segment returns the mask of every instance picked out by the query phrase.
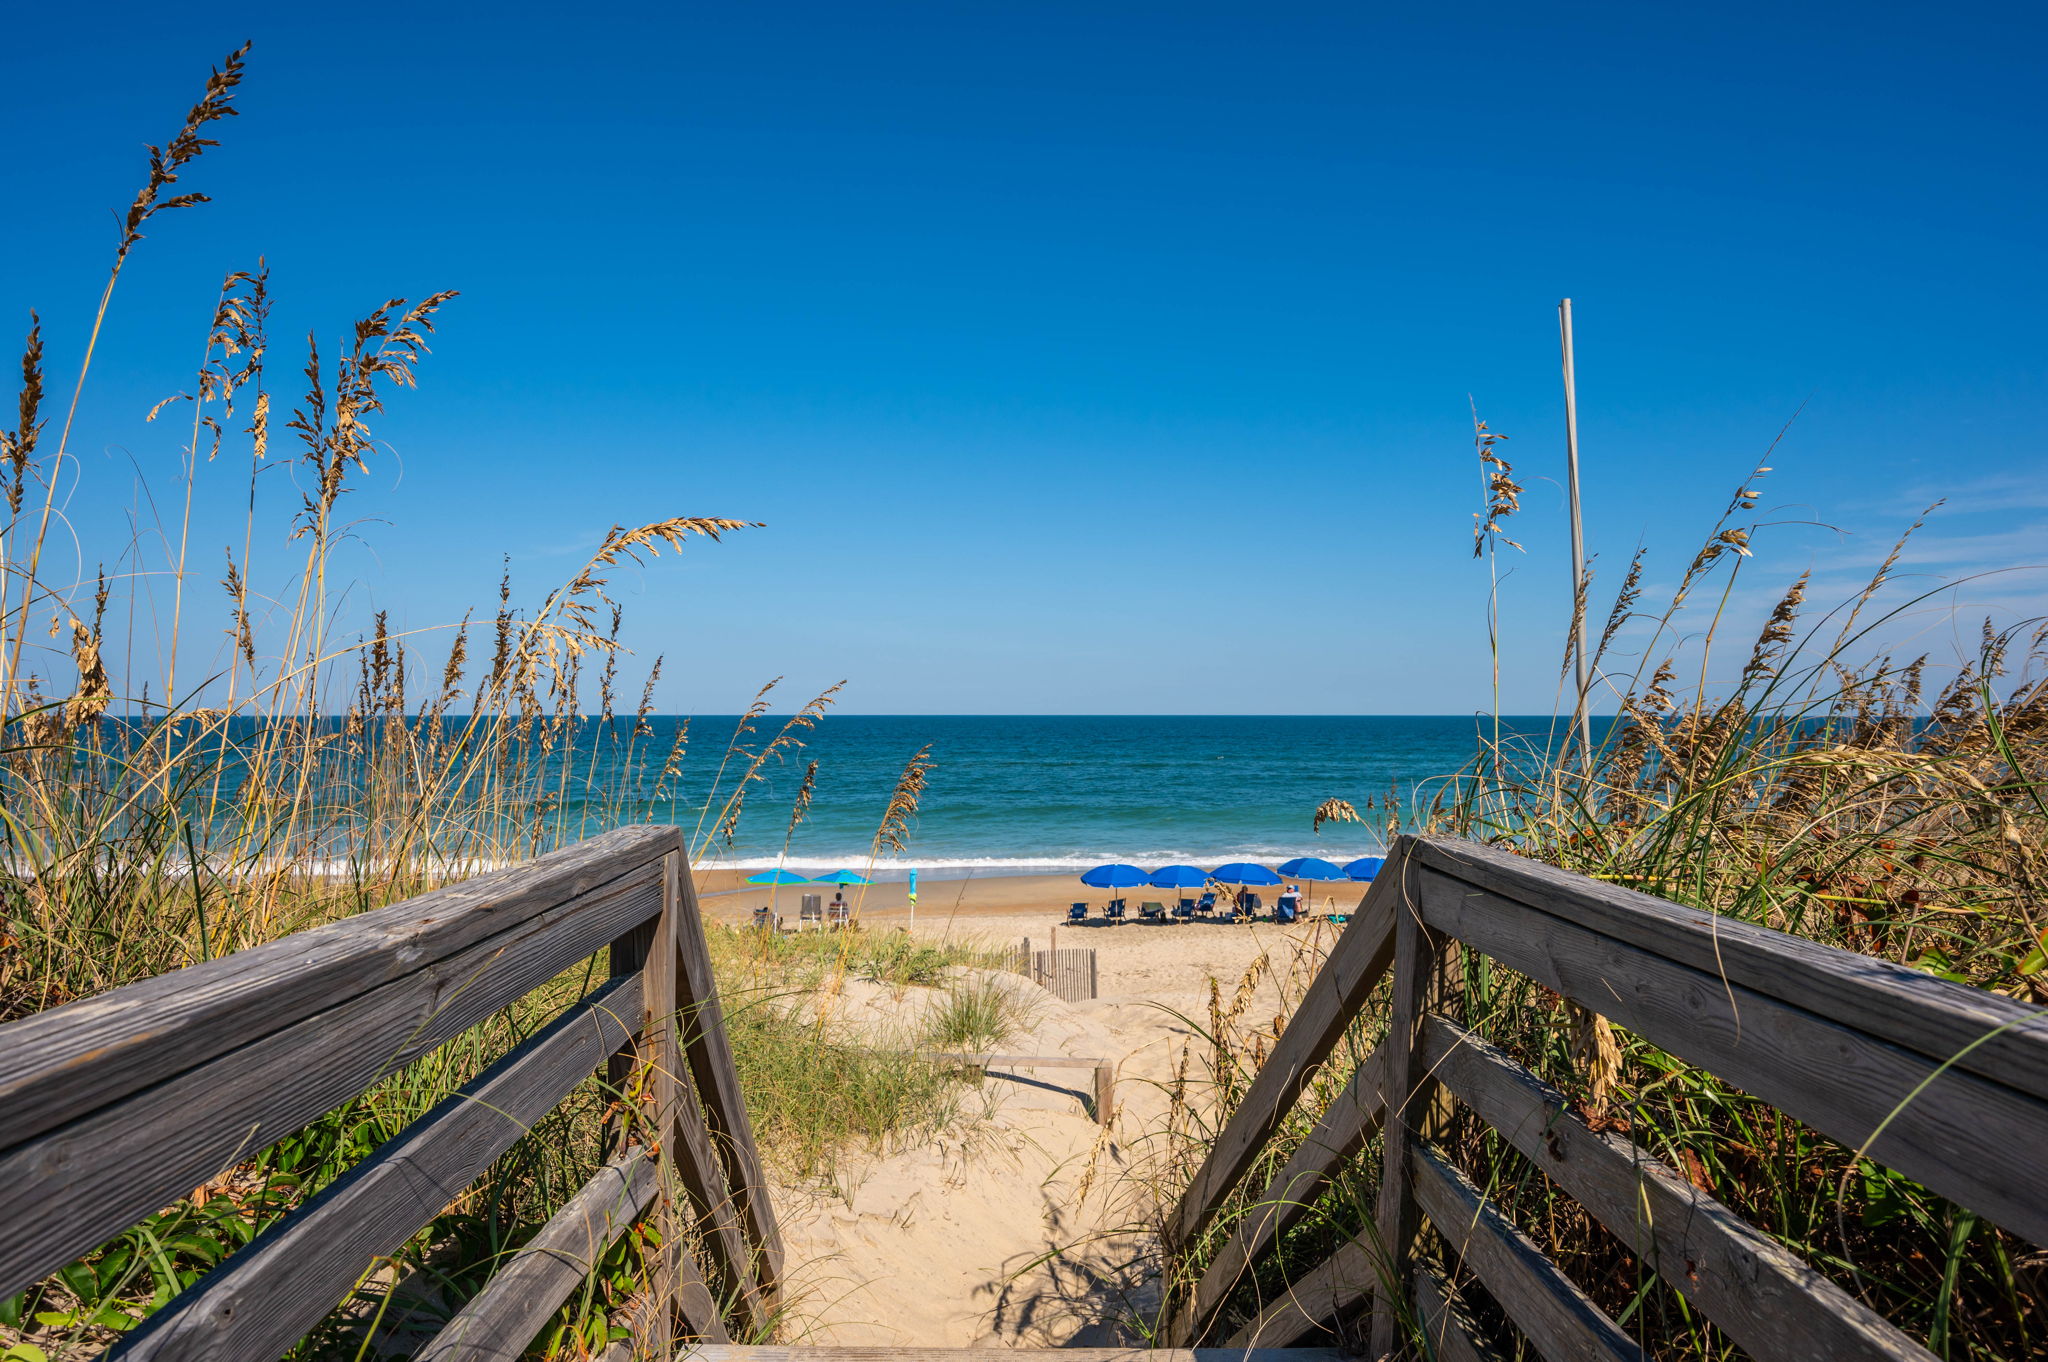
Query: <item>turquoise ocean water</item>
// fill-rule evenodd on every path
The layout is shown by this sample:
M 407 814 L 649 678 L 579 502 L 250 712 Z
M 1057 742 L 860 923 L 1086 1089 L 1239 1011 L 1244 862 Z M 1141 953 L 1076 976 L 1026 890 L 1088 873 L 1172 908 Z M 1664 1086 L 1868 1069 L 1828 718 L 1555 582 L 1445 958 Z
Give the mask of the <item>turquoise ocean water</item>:
M 863 866 L 891 789 L 911 753 L 928 743 L 934 765 L 906 855 L 880 865 L 881 877 L 898 878 L 913 865 L 926 877 L 1063 870 L 1115 860 L 1147 867 L 1179 861 L 1207 867 L 1238 858 L 1271 862 L 1306 853 L 1341 862 L 1381 850 L 1383 819 L 1311 830 L 1314 811 L 1325 798 L 1345 798 L 1360 807 L 1395 790 L 1398 805 L 1471 762 L 1480 720 L 1468 716 L 831 716 L 806 736 L 806 746 L 749 793 L 735 845 L 715 855 L 722 864 L 761 868 L 777 864 L 792 798 L 807 761 L 820 762 L 816 800 L 790 845 L 787 864 L 798 871 Z M 735 720 L 701 717 L 691 721 L 691 763 L 702 774 L 703 752 L 722 745 Z M 1547 717 L 1506 720 L 1518 732 L 1542 736 L 1553 726 Z

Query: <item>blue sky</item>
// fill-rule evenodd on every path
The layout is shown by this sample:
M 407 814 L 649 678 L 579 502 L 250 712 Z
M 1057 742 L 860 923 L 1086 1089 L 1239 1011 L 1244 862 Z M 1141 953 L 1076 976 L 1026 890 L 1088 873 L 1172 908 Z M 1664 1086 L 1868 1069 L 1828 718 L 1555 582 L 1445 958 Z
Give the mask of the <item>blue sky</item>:
M 383 298 L 460 288 L 420 379 L 376 428 L 390 448 L 347 504 L 361 524 L 355 605 L 417 628 L 490 607 L 503 554 L 529 595 L 570 575 L 607 524 L 704 513 L 770 524 L 621 580 L 638 656 L 669 655 L 661 709 L 730 713 L 772 674 L 806 692 L 851 677 L 842 707 L 859 712 L 1458 712 L 1488 704 L 1483 569 L 1468 556 L 1477 488 L 1467 400 L 1500 432 L 1528 490 L 1505 601 L 1506 708 L 1548 711 L 1567 606 L 1555 301 L 1576 298 L 1587 520 L 1608 588 L 1639 541 L 1667 590 L 1733 489 L 1790 420 L 1763 497 L 1774 521 L 1732 604 L 1740 619 L 1810 566 L 1824 602 L 1851 592 L 1922 504 L 1952 497 L 1904 563 L 1920 585 L 2048 558 L 2043 179 L 2039 7 L 1138 5 L 792 4 L 773 6 L 44 7 L 14 18 L 0 69 L 14 210 L 0 216 L 0 323 L 44 313 L 54 374 L 69 373 L 104 272 L 115 210 L 222 52 L 255 39 L 241 115 L 186 182 L 217 202 L 159 220 L 124 277 L 83 410 L 71 518 L 87 568 L 125 543 L 138 470 L 161 496 L 178 463 L 179 432 L 141 419 L 153 402 L 187 385 L 221 273 L 268 258 L 280 402 L 309 328 L 329 342 Z M 2041 611 L 2048 583 L 2038 571 L 1970 583 L 1898 627 L 1901 645 L 1954 656 L 1988 610 L 2004 621 Z M 201 501 L 194 543 L 239 541 L 236 469 Z

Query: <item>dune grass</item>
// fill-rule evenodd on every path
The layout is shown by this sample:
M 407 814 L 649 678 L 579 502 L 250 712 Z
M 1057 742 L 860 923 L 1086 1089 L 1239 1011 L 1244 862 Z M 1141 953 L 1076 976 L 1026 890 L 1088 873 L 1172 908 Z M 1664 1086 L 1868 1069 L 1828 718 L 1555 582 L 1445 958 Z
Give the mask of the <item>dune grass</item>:
M 1012 992 L 998 987 L 980 971 L 1010 966 L 1012 954 L 970 942 L 919 942 L 903 931 L 860 928 L 786 935 L 714 926 L 709 932 L 742 1086 L 765 1159 L 783 1177 L 800 1181 L 835 1181 L 848 1155 L 874 1156 L 948 1129 L 969 1113 L 962 1103 L 969 1086 L 957 1071 L 918 1056 L 921 1051 L 998 1043 L 1031 1020 Z M 907 1005 L 901 1018 L 878 1030 L 849 1024 L 835 1002 L 851 980 L 881 986 Z
M 181 228 L 247 70 L 247 48 L 228 55 L 170 140 L 151 150 L 70 382 L 52 380 L 39 319 L 23 344 L 14 423 L 0 432 L 0 1023 L 352 914 L 618 826 L 690 809 L 693 860 L 731 843 L 750 792 L 831 706 L 837 686 L 771 723 L 772 681 L 733 730 L 691 751 L 689 726 L 653 722 L 659 655 L 628 694 L 625 616 L 608 589 L 620 569 L 757 526 L 740 518 L 678 514 L 635 526 L 592 527 L 588 558 L 559 585 L 526 599 L 505 573 L 496 600 L 441 628 L 393 629 L 384 613 L 359 613 L 347 495 L 388 463 L 372 430 L 395 395 L 415 387 L 450 291 L 382 302 L 290 364 L 297 395 L 274 386 L 271 277 L 260 261 L 223 275 L 199 372 L 153 413 L 138 459 L 145 490 L 124 508 L 125 481 L 81 474 L 75 446 L 90 421 L 93 350 L 147 236 Z M 103 1346 L 543 1024 L 591 984 L 588 964 L 544 987 L 304 1130 L 251 1156 L 82 1261 L 0 1305 L 0 1359 L 15 1362 L 79 1355 Z M 403 1352 L 402 1316 L 446 1317 L 598 1167 L 614 1139 L 618 1095 L 594 1077 L 513 1148 L 296 1351 L 306 1357 Z M 778 1086 L 797 1054 L 764 1014 L 739 1008 L 733 1038 L 767 1128 L 801 1119 L 798 1166 L 827 1167 L 838 1150 L 934 1116 L 953 1080 L 906 1070 L 892 1095 L 873 1065 L 854 1061 Z M 540 1355 L 588 1355 L 620 1331 L 613 1311 L 641 1282 L 642 1232 L 621 1244 L 535 1347 Z M 882 819 L 878 847 L 906 837 L 930 763 L 917 753 Z M 953 962 L 890 943 L 862 956 L 860 966 L 908 983 Z M 199 541 L 194 511 L 213 507 L 240 518 L 230 545 Z M 119 523 L 138 527 L 118 545 L 74 533 L 75 522 Z
M 1642 555 L 1631 565 L 1591 660 L 1620 716 L 1581 750 L 1565 724 L 1532 739 L 1482 715 L 1471 765 L 1423 787 L 1413 803 L 1327 801 L 1317 818 L 1380 817 L 1388 835 L 1405 830 L 1476 838 L 1564 868 L 2032 1002 L 2048 1002 L 2048 628 L 1984 626 L 1977 654 L 1932 683 L 1928 657 L 1892 658 L 1875 641 L 1922 597 L 1883 606 L 1904 539 L 1860 593 L 1810 620 L 1805 576 L 1790 584 L 1724 678 L 1708 662 L 1732 648 L 1721 622 L 1755 527 L 1742 522 L 1756 495 L 1746 483 L 1659 611 L 1641 608 Z M 2019 1359 L 2048 1352 L 2048 1255 L 1719 1080 L 1484 958 L 1463 952 L 1447 1010 L 1569 1094 L 1595 1126 L 1624 1131 L 1945 1358 Z M 1663 1357 L 1730 1357 L 1734 1347 L 1505 1142 L 1462 1112 L 1443 1141 L 1470 1175 L 1616 1319 Z M 1250 979 L 1234 1003 L 1213 1006 L 1203 1046 L 1188 1051 L 1170 1145 L 1155 1175 L 1167 1190 L 1184 1184 L 1210 1135 L 1239 1099 L 1278 1030 L 1244 1014 Z M 1375 1140 L 1237 1295 L 1234 1319 L 1372 1222 L 1380 1152 Z M 1274 1145 L 1273 1167 L 1306 1132 L 1384 1027 L 1384 988 Z M 1487 555 L 1508 547 L 1500 527 L 1514 509 L 1512 472 L 1481 430 L 1489 496 L 1478 548 Z M 1705 633 L 1681 637 L 1680 612 L 1697 597 L 1715 608 Z M 1245 1204 L 1175 1268 L 1190 1280 Z M 1617 666 L 1620 640 L 1637 650 L 1637 666 Z
M 93 347 L 142 242 L 204 201 L 190 192 L 245 74 L 236 52 L 145 170 L 71 380 L 52 384 L 39 323 L 24 342 L 15 420 L 0 449 L 0 1022 L 355 912 L 675 806 L 687 786 L 697 854 L 729 842 L 765 764 L 786 758 L 833 700 L 830 690 L 769 731 L 767 688 L 721 747 L 693 757 L 687 726 L 660 740 L 649 721 L 658 657 L 636 703 L 620 677 L 627 633 L 608 583 L 623 565 L 753 527 L 742 519 L 686 514 L 594 531 L 584 565 L 529 601 L 506 578 L 496 601 L 445 628 L 400 630 L 349 614 L 348 492 L 385 462 L 371 429 L 395 395 L 415 386 L 450 291 L 370 307 L 335 346 L 307 354 L 296 396 L 273 386 L 270 276 L 259 261 L 224 274 L 199 373 L 153 416 L 175 456 L 145 463 L 144 530 L 98 559 L 76 557 L 70 519 L 105 483 L 76 476 Z M 1868 589 L 1816 622 L 1796 582 L 1755 638 L 1733 642 L 1721 622 L 1754 532 L 1747 484 L 1657 613 L 1640 609 L 1640 565 L 1628 572 L 1591 661 L 1621 717 L 1588 752 L 1520 740 L 1482 719 L 1474 762 L 1408 806 L 1365 805 L 1365 817 L 1491 841 L 1556 864 L 2033 1001 L 2048 1001 L 2043 882 L 2048 844 L 2048 684 L 2039 629 L 1986 630 L 1976 658 L 1934 682 L 1926 660 L 1884 655 L 1888 562 Z M 2047 1352 L 2042 1254 L 1713 1079 L 1480 961 L 1467 961 L 1462 1018 L 1778 1237 L 1947 1358 L 2018 1358 Z M 588 986 L 569 974 L 0 1308 L 5 1362 L 39 1362 L 103 1344 L 453 1089 Z M 949 1120 L 964 1089 L 929 1065 L 828 1037 L 769 1003 L 775 993 L 855 978 L 895 988 L 946 988 L 976 953 L 856 931 L 798 938 L 713 934 L 743 1083 L 767 1156 L 785 1176 L 822 1176 L 847 1150 L 880 1148 Z M 612 1095 L 594 1078 L 387 1266 L 300 1354 L 351 1356 L 413 1300 L 429 1313 L 459 1306 L 493 1257 L 520 1243 L 602 1159 Z M 1603 1305 L 1668 1357 L 1720 1357 L 1730 1349 L 1512 1153 L 1478 1129 L 1453 1128 L 1453 1150 Z M 1184 1178 L 1216 1118 L 1236 1101 L 1284 1019 L 1250 1016 L 1250 986 L 1215 1001 L 1203 1050 L 1186 1057 L 1163 1179 Z M 537 1348 L 585 1354 L 616 1332 L 615 1309 L 638 1281 L 640 1243 L 628 1239 Z M 1365 1222 L 1375 1167 L 1370 1149 L 1282 1246 L 1281 1264 L 1303 1267 Z M 933 1017 L 933 1046 L 994 1045 L 1017 1019 L 957 982 Z M 1493 562 L 1520 489 L 1490 437 L 1479 548 Z M 915 754 L 884 815 L 876 849 L 900 845 L 929 766 Z M 247 508 L 227 554 L 193 538 L 193 506 Z M 1290 1128 L 1295 1139 L 1345 1075 L 1320 1074 Z M 1716 624 L 1680 637 L 1680 611 L 1703 603 Z M 1373 1041 L 1370 1008 L 1348 1054 Z M 297 490 L 265 471 L 290 463 Z

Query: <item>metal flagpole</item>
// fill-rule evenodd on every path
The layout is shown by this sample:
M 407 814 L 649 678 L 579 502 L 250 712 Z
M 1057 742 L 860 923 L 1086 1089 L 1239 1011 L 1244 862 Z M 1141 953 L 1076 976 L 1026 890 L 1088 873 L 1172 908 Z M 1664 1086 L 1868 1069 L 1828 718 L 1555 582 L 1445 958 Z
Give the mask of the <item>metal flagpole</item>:
M 1588 708 L 1590 687 L 1590 659 L 1587 646 L 1589 602 L 1582 604 L 1579 596 L 1585 585 L 1585 560 L 1581 507 L 1572 314 L 1571 299 L 1560 300 L 1559 308 L 1567 447 L 1567 486 L 1569 502 L 1573 600 L 1576 632 L 1572 645 L 1576 661 L 1577 696 L 1574 711 L 1574 729 L 1578 739 L 1582 766 L 1590 773 L 1592 761 Z

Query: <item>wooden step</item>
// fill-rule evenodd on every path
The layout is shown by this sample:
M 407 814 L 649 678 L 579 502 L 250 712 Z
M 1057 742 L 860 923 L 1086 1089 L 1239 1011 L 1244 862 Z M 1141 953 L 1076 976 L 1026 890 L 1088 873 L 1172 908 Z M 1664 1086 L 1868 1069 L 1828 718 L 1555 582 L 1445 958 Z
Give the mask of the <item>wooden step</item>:
M 1081 1347 L 1051 1348 L 798 1345 L 743 1345 L 690 1343 L 679 1349 L 673 1362 L 1359 1362 L 1358 1355 L 1338 1348 L 1314 1347 L 1257 1348 L 1205 1347 L 1201 1348 Z M 631 1340 L 621 1340 L 598 1355 L 597 1362 L 629 1362 L 639 1354 Z

